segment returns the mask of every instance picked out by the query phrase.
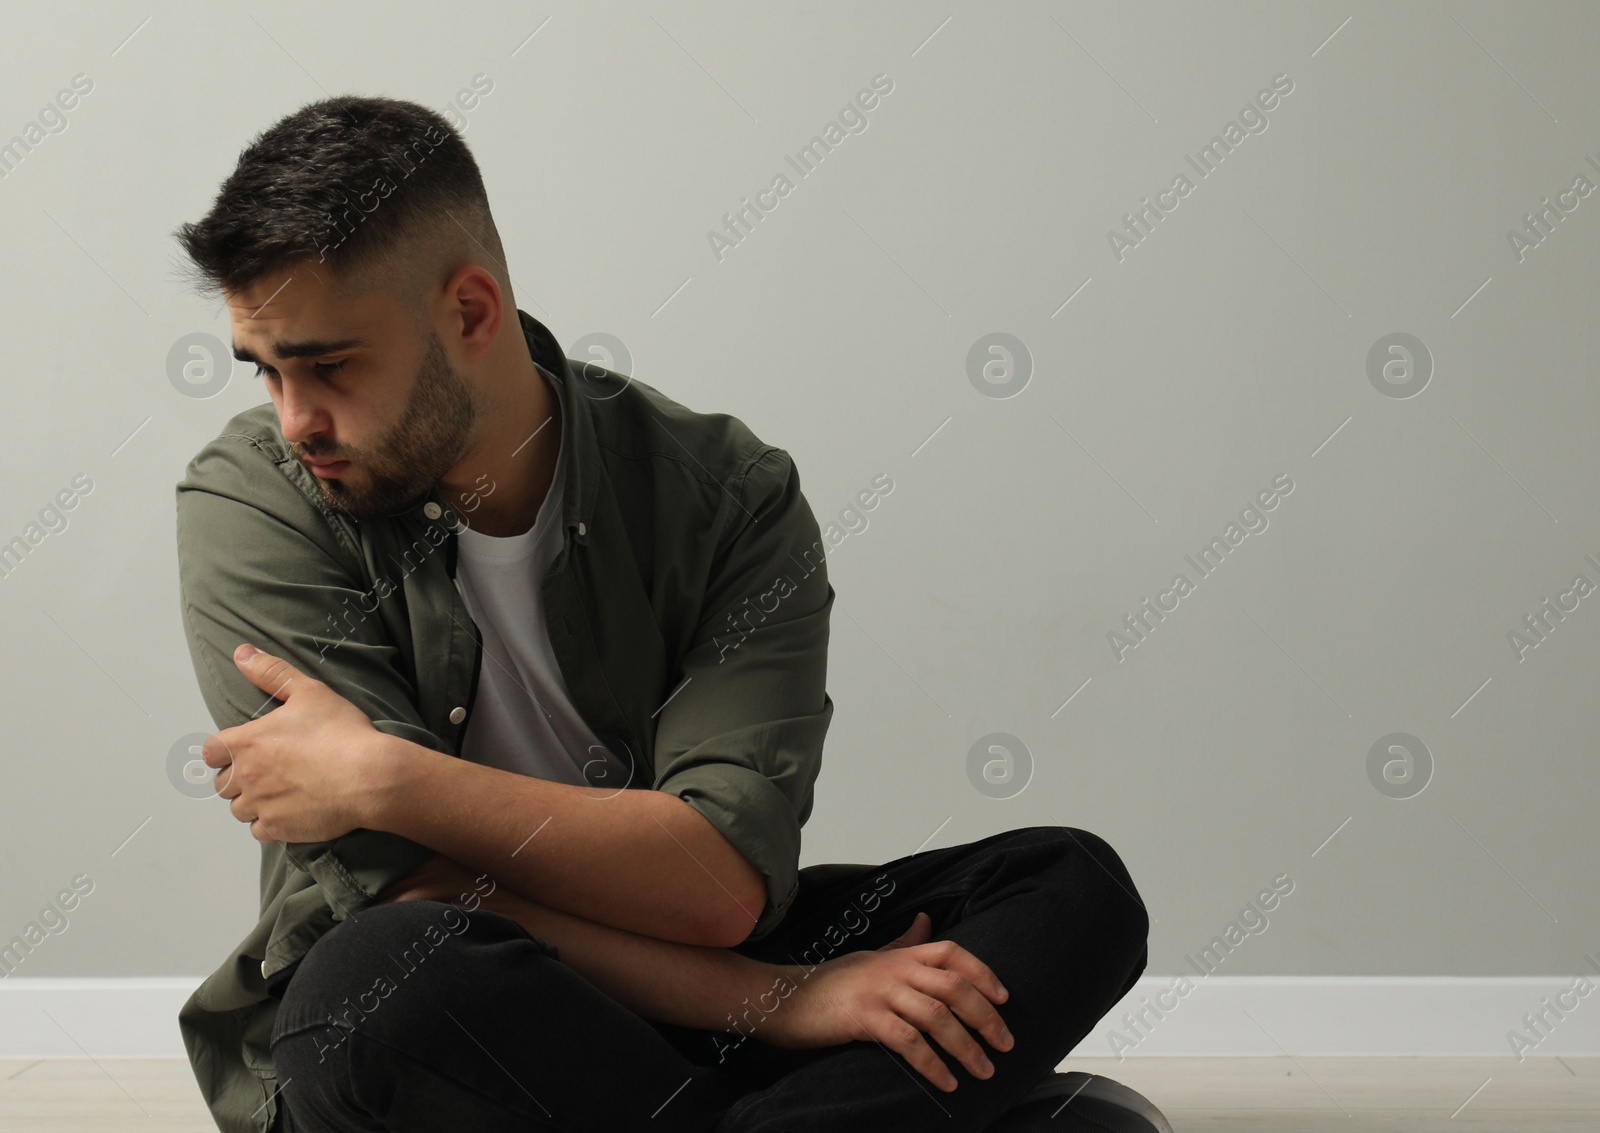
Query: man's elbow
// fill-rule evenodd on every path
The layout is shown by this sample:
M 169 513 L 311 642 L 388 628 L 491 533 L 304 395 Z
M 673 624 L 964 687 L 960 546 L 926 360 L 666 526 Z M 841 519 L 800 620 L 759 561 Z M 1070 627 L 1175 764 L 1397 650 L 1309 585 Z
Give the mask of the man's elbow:
M 719 889 L 717 893 L 718 900 L 713 902 L 713 911 L 705 931 L 705 943 L 710 947 L 732 948 L 742 944 L 749 936 L 766 906 L 767 892 L 764 877 L 752 870 L 755 880 L 736 899 L 731 899 L 727 891 Z

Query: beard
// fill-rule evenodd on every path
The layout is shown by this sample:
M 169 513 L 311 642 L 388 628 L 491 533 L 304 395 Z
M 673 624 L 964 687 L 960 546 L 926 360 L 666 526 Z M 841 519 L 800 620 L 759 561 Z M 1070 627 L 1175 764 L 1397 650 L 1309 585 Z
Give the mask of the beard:
M 427 350 L 412 383 L 411 393 L 400 418 L 368 449 L 346 448 L 337 453 L 302 451 L 302 456 L 322 458 L 328 455 L 351 461 L 351 467 L 339 477 L 316 477 L 324 503 L 358 521 L 396 515 L 417 507 L 469 448 L 479 420 L 479 405 L 473 388 L 450 367 L 448 358 L 436 333 L 429 330 Z

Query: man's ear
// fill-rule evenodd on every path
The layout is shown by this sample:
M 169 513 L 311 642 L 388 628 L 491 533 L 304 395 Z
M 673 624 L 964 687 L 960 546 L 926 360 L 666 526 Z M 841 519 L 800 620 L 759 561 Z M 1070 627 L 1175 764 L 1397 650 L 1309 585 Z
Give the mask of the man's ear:
M 445 295 L 450 303 L 456 337 L 456 347 L 468 362 L 477 362 L 490 352 L 506 320 L 506 297 L 492 272 L 479 264 L 462 264 L 445 286 Z

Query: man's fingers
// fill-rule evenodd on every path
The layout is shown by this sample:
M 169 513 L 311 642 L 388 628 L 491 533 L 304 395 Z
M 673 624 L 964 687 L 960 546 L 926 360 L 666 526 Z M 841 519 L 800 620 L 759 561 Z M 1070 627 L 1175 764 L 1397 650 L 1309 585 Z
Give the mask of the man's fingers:
M 930 1036 L 976 1079 L 986 1079 L 995 1073 L 994 1064 L 950 1008 L 949 1003 L 908 986 L 901 986 L 894 995 L 894 1009 L 905 1019 Z M 955 1090 L 955 1078 L 941 1061 L 941 1075 L 932 1080 L 948 1090 Z
M 273 698 L 281 701 L 288 700 L 288 690 L 300 675 L 297 670 L 286 661 L 280 658 L 270 663 L 262 672 L 266 688 L 270 690 Z
M 236 797 L 241 789 L 233 785 L 233 775 L 234 767 L 232 754 L 226 743 L 213 736 L 209 742 L 210 752 L 202 746 L 202 761 L 208 766 L 217 770 L 213 778 L 213 789 L 218 796 L 229 799 Z
M 958 972 L 994 1003 L 1004 1003 L 1009 994 L 993 971 L 973 954 L 955 942 L 948 940 L 940 940 L 917 946 L 915 953 L 923 963 Z
M 964 976 L 954 970 L 934 967 L 924 967 L 918 972 L 913 972 L 907 981 L 921 992 L 944 1003 L 962 1023 L 984 1037 L 993 1049 L 1010 1050 L 1014 1042 L 999 1012 L 986 996 Z M 970 1068 L 974 1064 L 966 1054 L 946 1046 Z
M 225 768 L 214 775 L 212 781 L 213 792 L 218 797 L 228 800 L 235 798 L 241 793 L 241 789 L 234 783 L 230 768 Z
M 883 1045 L 902 1056 L 912 1067 L 945 1092 L 950 1092 L 957 1088 L 957 1081 L 943 1061 L 924 1039 L 923 1033 L 918 1027 L 887 1008 L 870 1027 Z
M 883 951 L 915 946 L 926 942 L 931 932 L 931 919 L 925 911 L 919 911 L 914 917 L 910 926 L 899 936 L 878 950 Z
M 236 650 L 235 659 L 254 684 L 273 695 L 274 700 L 287 701 L 290 688 L 302 674 L 286 660 L 259 650 L 253 650 L 250 656 L 240 659 Z
M 202 745 L 202 761 L 209 766 L 219 769 L 226 767 L 232 762 L 232 754 L 227 744 L 215 734 L 206 745 Z M 211 751 L 206 750 L 209 745 Z

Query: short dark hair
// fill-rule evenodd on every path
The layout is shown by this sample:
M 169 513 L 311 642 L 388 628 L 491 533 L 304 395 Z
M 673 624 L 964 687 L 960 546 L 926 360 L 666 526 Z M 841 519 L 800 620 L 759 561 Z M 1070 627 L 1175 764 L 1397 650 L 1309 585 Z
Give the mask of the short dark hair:
M 344 95 L 310 103 L 272 125 L 248 143 L 203 220 L 181 225 L 174 233 L 191 262 L 183 272 L 201 293 L 240 290 L 269 275 L 304 263 L 320 273 L 329 264 L 333 286 L 344 295 L 384 290 L 416 310 L 428 288 L 439 285 L 467 257 L 487 261 L 510 305 L 514 305 L 508 271 L 478 165 L 460 135 L 442 115 L 415 103 L 387 98 Z

